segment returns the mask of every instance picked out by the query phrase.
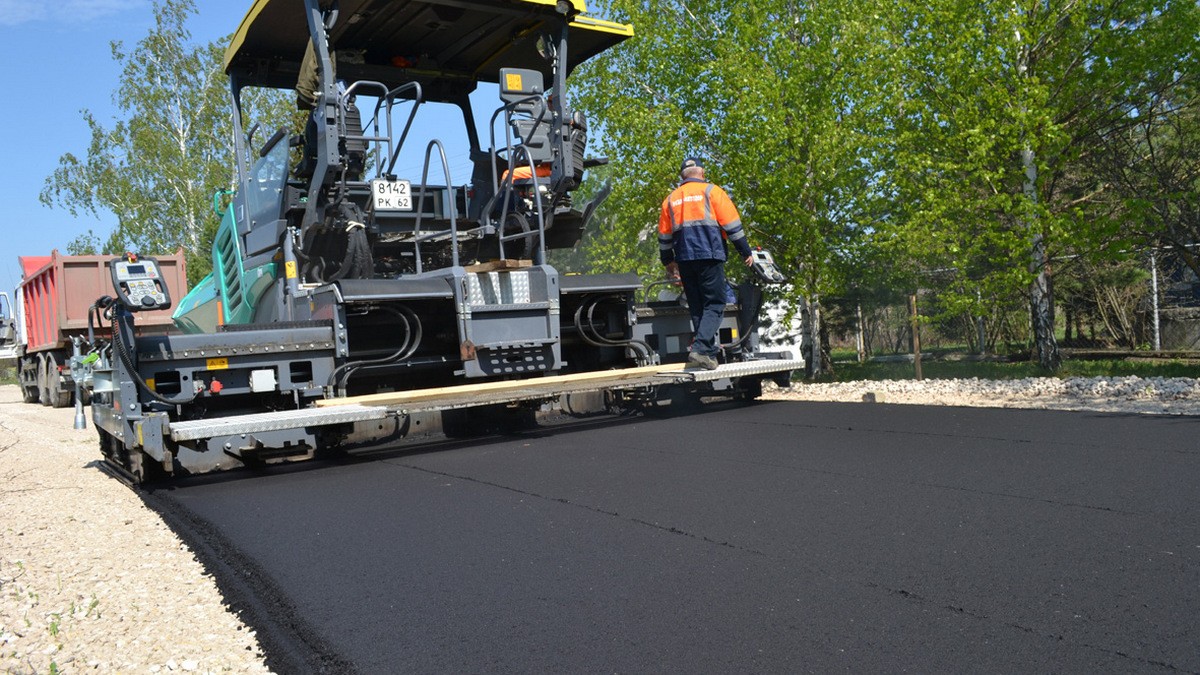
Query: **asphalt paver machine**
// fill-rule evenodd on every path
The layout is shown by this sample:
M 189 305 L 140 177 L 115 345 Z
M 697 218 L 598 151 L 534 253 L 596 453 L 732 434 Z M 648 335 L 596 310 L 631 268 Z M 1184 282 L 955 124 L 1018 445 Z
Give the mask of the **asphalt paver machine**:
M 686 308 L 671 299 L 644 302 L 643 282 L 635 274 L 563 275 L 547 262 L 547 249 L 575 247 L 599 199 L 581 205 L 572 198 L 587 169 L 605 160 L 587 157 L 588 119 L 566 103 L 566 79 L 576 65 L 632 36 L 631 27 L 588 17 L 582 0 L 256 0 L 236 33 L 224 59 L 233 94 L 237 183 L 213 243 L 212 274 L 177 303 L 174 317 L 182 335 L 136 336 L 137 312 L 171 305 L 154 260 L 129 255 L 111 264 L 115 295 L 98 300 L 96 309 L 113 327 L 83 361 L 104 457 L 138 482 L 155 476 L 203 473 L 240 466 L 307 459 L 322 450 L 404 436 L 426 415 L 437 414 L 447 432 L 487 420 L 525 424 L 539 406 L 571 392 L 608 391 L 613 406 L 652 405 L 663 398 L 712 394 L 755 397 L 764 377 L 785 383 L 799 362 L 760 352 L 753 327 L 759 302 L 748 289 L 741 306 L 731 304 L 722 333 L 725 361 L 715 372 L 683 369 L 691 327 Z M 262 87 L 297 92 L 300 106 L 309 109 L 304 132 L 278 131 L 256 145 L 254 129 L 243 129 L 242 94 Z M 413 139 L 414 119 L 431 111 L 440 118 L 461 118 L 472 170 L 469 183 L 455 186 L 442 141 Z M 488 143 L 481 140 L 470 94 L 486 81 L 497 85 L 498 96 L 486 110 Z M 419 175 L 404 175 L 397 162 L 407 146 L 422 158 Z

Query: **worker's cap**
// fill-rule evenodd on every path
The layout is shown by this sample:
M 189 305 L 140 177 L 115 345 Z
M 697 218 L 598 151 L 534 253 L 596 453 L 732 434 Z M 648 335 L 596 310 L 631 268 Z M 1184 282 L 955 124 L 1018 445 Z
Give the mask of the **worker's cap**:
M 693 168 L 705 169 L 702 159 L 693 156 L 685 159 L 682 163 L 680 169 L 681 175 L 686 169 Z

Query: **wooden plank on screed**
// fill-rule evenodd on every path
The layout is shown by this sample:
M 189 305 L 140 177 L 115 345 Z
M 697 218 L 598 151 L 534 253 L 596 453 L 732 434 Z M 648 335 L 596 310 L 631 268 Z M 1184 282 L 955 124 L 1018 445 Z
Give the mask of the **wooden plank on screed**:
M 619 370 L 597 371 L 565 375 L 479 383 L 437 388 L 363 395 L 317 401 L 316 405 L 320 407 L 343 405 L 396 405 L 470 394 L 504 392 L 541 387 L 551 387 L 560 385 L 593 382 L 619 382 L 626 379 L 659 373 L 683 371 L 687 364 L 672 364 L 627 368 Z
M 507 259 L 503 260 L 494 260 L 482 263 L 471 265 L 464 268 L 466 272 L 475 273 L 510 270 L 527 268 L 532 266 L 532 260 L 526 259 Z

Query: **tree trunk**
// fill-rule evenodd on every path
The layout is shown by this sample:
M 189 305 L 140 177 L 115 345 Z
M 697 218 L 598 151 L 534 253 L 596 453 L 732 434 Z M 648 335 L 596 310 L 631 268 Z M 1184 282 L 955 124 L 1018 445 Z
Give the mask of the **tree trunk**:
M 856 343 L 857 361 L 861 363 L 865 362 L 867 357 L 866 348 L 865 330 L 864 319 L 861 304 L 856 304 L 856 311 L 857 326 L 856 337 Z
M 822 321 L 819 295 L 814 293 L 813 298 L 810 304 L 811 328 L 811 339 L 813 344 L 812 355 L 813 365 L 812 370 L 814 374 L 822 374 L 825 370 L 822 355 L 821 326 Z
M 1046 370 L 1055 371 L 1061 366 L 1061 358 L 1055 338 L 1052 308 L 1052 295 L 1047 274 L 1047 264 L 1043 231 L 1033 215 L 1033 207 L 1038 201 L 1037 185 L 1038 171 L 1030 141 L 1027 136 L 1021 154 L 1024 172 L 1023 192 L 1028 204 L 1029 221 L 1025 224 L 1031 238 L 1031 251 L 1030 270 L 1035 276 L 1030 289 L 1031 322 L 1039 364 Z M 1024 79 L 1028 70 L 1029 58 L 1029 47 L 1023 44 L 1022 35 L 1018 32 L 1017 37 L 1020 47 L 1017 66 L 1019 76 Z
M 1032 329 L 1039 363 L 1045 370 L 1056 371 L 1061 365 L 1061 358 L 1054 332 L 1054 322 L 1052 310 L 1052 297 L 1048 276 L 1044 237 L 1036 222 L 1032 220 L 1027 224 L 1031 234 L 1031 251 L 1030 270 L 1035 276 L 1030 289 L 1030 302 Z M 1036 204 L 1037 196 L 1036 187 L 1037 169 L 1032 150 L 1026 148 L 1021 151 L 1026 175 L 1023 191 L 1031 204 Z
M 824 371 L 822 355 L 820 305 L 815 293 L 812 300 L 801 297 L 802 305 L 801 317 L 802 323 L 802 338 L 801 347 L 805 364 L 806 375 L 811 379 Z

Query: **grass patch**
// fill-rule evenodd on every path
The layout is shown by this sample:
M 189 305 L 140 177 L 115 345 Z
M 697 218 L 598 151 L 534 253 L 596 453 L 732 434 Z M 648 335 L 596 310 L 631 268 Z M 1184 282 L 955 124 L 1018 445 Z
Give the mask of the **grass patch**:
M 1200 364 L 1176 361 L 1126 360 L 1067 360 L 1054 376 L 1062 378 L 1075 377 L 1117 377 L 1136 376 L 1144 378 L 1161 377 L 1177 377 L 1200 378 Z M 971 378 L 1003 380 L 1044 377 L 1049 374 L 1033 362 L 1021 362 L 923 361 L 922 368 L 924 379 L 967 379 Z M 840 382 L 859 380 L 910 380 L 915 378 L 913 363 L 869 363 L 844 362 L 834 364 L 835 372 L 832 377 L 822 377 L 819 381 Z

